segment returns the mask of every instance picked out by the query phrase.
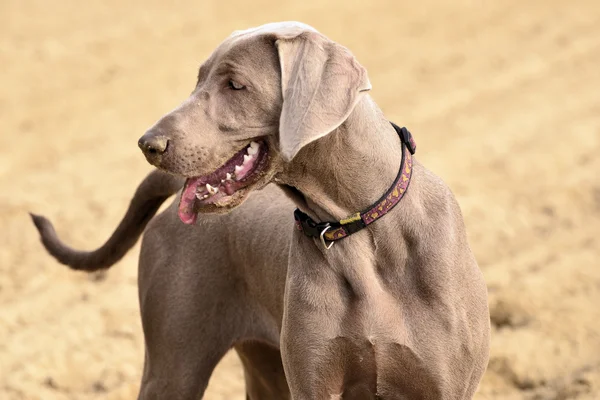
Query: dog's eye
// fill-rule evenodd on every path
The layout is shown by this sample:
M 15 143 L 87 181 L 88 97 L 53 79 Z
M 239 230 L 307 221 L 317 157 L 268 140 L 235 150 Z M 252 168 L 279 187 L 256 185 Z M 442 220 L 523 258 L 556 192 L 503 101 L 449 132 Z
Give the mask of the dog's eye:
M 228 85 L 231 89 L 236 90 L 241 90 L 245 88 L 246 87 L 232 80 L 229 80 Z

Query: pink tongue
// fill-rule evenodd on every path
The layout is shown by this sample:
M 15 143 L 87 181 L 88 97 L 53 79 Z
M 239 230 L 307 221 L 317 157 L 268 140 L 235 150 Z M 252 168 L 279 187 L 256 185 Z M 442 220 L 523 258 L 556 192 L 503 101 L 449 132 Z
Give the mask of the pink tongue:
M 197 218 L 197 214 L 195 213 L 193 208 L 196 197 L 196 191 L 201 179 L 202 178 L 189 178 L 186 182 L 182 193 L 179 205 L 178 214 L 181 221 L 186 224 L 194 224 Z

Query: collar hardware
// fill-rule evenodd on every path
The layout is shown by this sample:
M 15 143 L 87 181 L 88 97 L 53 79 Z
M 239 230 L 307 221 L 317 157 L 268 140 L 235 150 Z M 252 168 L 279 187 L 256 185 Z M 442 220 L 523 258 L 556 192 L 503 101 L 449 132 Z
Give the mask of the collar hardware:
M 323 247 L 327 250 L 331 248 L 335 242 L 334 241 L 330 241 L 329 244 L 327 244 L 325 239 L 324 238 L 325 233 L 332 227 L 328 226 L 324 228 L 319 237 L 320 237 L 320 240 Z

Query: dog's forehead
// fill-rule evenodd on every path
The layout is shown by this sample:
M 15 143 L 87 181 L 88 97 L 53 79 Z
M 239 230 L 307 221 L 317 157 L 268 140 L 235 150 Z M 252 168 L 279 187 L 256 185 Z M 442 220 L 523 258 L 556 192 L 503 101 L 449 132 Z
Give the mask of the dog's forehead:
M 228 37 L 214 50 L 209 59 L 204 62 L 203 69 L 207 70 L 212 66 L 216 65 L 225 58 L 233 57 L 237 59 L 245 57 L 248 52 L 242 50 L 249 49 L 248 43 L 265 35 L 273 35 L 280 38 L 293 38 L 303 33 L 310 32 L 320 34 L 316 29 L 302 22 L 290 21 L 270 23 L 249 29 L 235 31 Z
M 213 59 L 221 59 L 224 57 L 232 56 L 232 50 L 237 59 L 248 52 L 240 51 L 248 47 L 248 43 L 267 35 L 273 35 L 279 38 L 293 38 L 303 33 L 310 32 L 320 34 L 316 29 L 304 23 L 292 21 L 271 23 L 244 30 L 235 31 L 218 46 L 211 57 Z
M 319 33 L 316 29 L 304 23 L 295 21 L 286 21 L 280 22 L 270 23 L 244 30 L 234 31 L 228 39 L 236 39 L 251 35 L 257 35 L 274 34 L 283 38 L 288 37 L 294 37 L 304 32 L 312 32 Z

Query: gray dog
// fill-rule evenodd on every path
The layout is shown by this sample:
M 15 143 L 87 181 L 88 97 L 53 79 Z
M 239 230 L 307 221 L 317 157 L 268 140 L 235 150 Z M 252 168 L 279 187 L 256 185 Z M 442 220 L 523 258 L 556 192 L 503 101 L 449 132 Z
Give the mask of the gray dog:
M 214 367 L 230 348 L 235 348 L 244 364 L 248 399 L 320 400 L 325 399 L 472 399 L 485 370 L 489 351 L 489 320 L 486 285 L 467 242 L 461 211 L 448 187 L 412 157 L 415 147 L 409 132 L 390 123 L 367 93 L 371 87 L 366 71 L 347 49 L 301 23 L 278 23 L 236 32 L 223 42 L 200 68 L 195 90 L 184 103 L 157 122 L 138 142 L 149 162 L 159 168 L 141 183 L 123 220 L 109 241 L 95 252 L 77 252 L 61 243 L 48 220 L 33 216 L 47 250 L 64 264 L 87 271 L 110 267 L 135 243 L 149 221 L 142 244 L 139 268 L 139 292 L 146 345 L 145 366 L 139 399 L 197 399 L 202 397 Z M 159 205 L 184 186 L 178 198 L 165 212 L 153 219 Z

